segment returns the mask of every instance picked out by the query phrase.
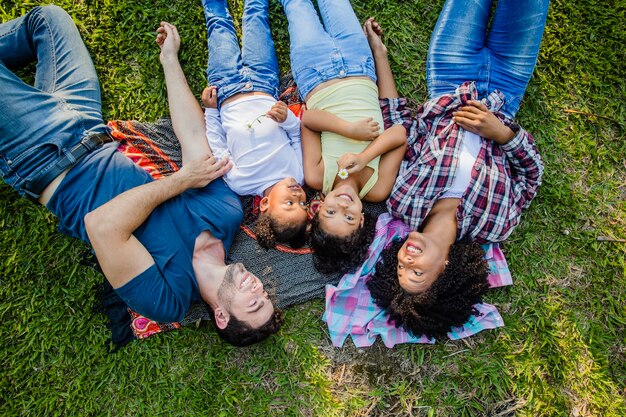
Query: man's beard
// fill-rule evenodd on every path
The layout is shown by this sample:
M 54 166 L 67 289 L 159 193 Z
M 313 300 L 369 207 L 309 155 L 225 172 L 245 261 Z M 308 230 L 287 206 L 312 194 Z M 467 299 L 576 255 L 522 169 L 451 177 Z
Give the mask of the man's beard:
M 217 293 L 218 299 L 223 304 L 226 309 L 230 309 L 231 305 L 232 299 L 236 290 L 235 277 L 235 272 L 239 271 L 243 269 L 243 265 L 240 263 L 229 265 L 227 269 L 223 280 L 219 288 Z

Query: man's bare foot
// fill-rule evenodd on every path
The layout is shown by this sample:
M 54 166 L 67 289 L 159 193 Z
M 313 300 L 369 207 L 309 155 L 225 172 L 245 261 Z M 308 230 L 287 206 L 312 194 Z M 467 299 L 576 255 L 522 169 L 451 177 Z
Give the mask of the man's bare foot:
M 387 50 L 386 46 L 382 43 L 382 28 L 378 22 L 372 17 L 370 17 L 364 22 L 363 29 L 373 54 L 376 55 L 387 55 Z

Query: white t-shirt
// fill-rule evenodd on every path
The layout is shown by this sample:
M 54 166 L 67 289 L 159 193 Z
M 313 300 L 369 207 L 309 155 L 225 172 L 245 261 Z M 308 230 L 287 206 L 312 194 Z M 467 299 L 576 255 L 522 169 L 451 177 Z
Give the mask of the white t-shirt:
M 441 198 L 461 198 L 470 184 L 472 173 L 472 169 L 475 163 L 481 147 L 481 138 L 474 133 L 468 131 L 464 131 L 458 157 L 458 163 L 455 177 L 451 186 L 442 196 Z
M 219 159 L 228 156 L 233 163 L 233 167 L 224 177 L 225 182 L 238 195 L 262 195 L 264 190 L 287 177 L 293 177 L 302 185 L 304 180 L 300 131 L 300 120 L 289 110 L 286 121 L 279 124 L 264 115 L 277 102 L 273 97 L 261 95 L 251 95 L 223 105 L 220 110 L 208 107 L 205 111 L 205 119 L 207 139 L 215 157 Z

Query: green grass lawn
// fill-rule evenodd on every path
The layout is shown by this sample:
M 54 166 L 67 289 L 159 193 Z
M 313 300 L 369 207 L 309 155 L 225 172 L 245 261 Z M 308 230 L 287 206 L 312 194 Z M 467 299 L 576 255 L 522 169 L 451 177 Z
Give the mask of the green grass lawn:
M 111 355 L 106 344 L 109 334 L 103 314 L 94 313 L 95 287 L 104 278 L 80 263 L 87 246 L 56 233 L 56 218 L 22 198 L 5 185 L 0 186 L 0 416 L 97 415 L 132 416 L 367 416 L 626 416 L 626 243 L 605 240 L 626 239 L 626 5 L 624 1 L 556 0 L 552 3 L 537 67 L 517 118 L 521 125 L 534 134 L 546 164 L 543 186 L 512 238 L 503 245 L 516 285 L 490 293 L 485 300 L 498 306 L 507 326 L 456 342 L 386 348 L 380 342 L 368 349 L 356 349 L 349 341 L 344 348 L 331 347 L 321 316 L 324 304 L 318 301 L 287 309 L 285 326 L 275 338 L 250 348 L 236 349 L 221 342 L 210 326 L 189 327 L 133 343 Z M 150 122 L 169 113 L 154 31 L 161 19 L 177 24 L 183 41 L 181 58 L 192 89 L 199 94 L 205 84 L 206 38 L 200 1 L 155 0 L 149 1 L 80 0 L 58 1 L 74 18 L 93 57 L 102 82 L 104 119 L 137 119 Z M 425 67 L 427 44 L 443 1 L 352 0 L 359 19 L 375 15 L 383 25 L 400 93 L 417 104 L 426 98 Z M 277 1 L 271 0 L 272 23 L 282 70 L 289 68 L 286 20 Z M 11 19 L 42 3 L 33 0 L 15 1 L 0 0 L 0 21 Z M 240 20 L 243 0 L 229 1 L 236 20 Z

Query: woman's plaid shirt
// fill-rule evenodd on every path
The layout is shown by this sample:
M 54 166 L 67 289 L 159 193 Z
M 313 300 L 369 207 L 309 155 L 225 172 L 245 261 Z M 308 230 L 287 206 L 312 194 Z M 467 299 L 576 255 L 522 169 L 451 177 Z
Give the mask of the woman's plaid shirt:
M 478 100 L 478 94 L 474 82 L 466 82 L 458 87 L 454 94 L 444 95 L 428 101 L 419 108 L 416 117 L 412 119 L 404 98 L 380 99 L 386 128 L 394 124 L 403 124 L 408 131 L 408 147 L 387 205 L 391 213 L 402 220 L 414 230 L 418 230 L 434 204 L 452 184 L 456 173 L 457 161 L 464 130 L 453 121 L 452 114 L 470 100 Z M 468 236 L 480 243 L 501 241 L 506 239 L 520 220 L 522 210 L 528 207 L 540 184 L 543 171 L 543 163 L 530 134 L 513 123 L 511 119 L 499 112 L 504 102 L 504 96 L 497 90 L 481 101 L 504 123 L 518 133 L 506 145 L 499 145 L 488 139 L 481 138 L 481 147 L 474 166 L 470 183 L 462 198 L 457 211 L 458 239 Z

